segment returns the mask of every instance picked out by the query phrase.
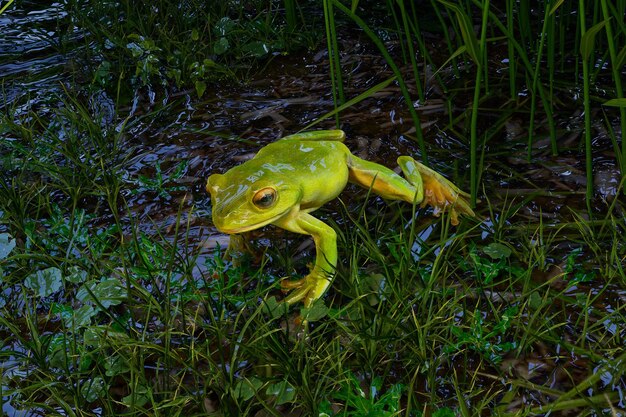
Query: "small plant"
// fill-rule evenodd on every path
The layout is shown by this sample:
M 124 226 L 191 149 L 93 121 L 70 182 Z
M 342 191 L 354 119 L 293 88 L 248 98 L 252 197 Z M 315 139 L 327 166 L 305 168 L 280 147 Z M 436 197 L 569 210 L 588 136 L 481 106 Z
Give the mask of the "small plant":
M 235 77 L 244 77 L 261 62 L 278 53 L 284 53 L 311 45 L 315 38 L 313 25 L 303 21 L 296 32 L 296 25 L 301 19 L 296 2 L 290 2 L 286 10 L 275 6 L 276 1 L 235 2 L 231 1 L 209 2 L 191 1 L 183 4 L 163 3 L 158 4 L 133 2 L 128 0 L 117 0 L 109 2 L 90 1 L 86 4 L 76 1 L 66 2 L 65 7 L 75 26 L 84 30 L 97 47 L 88 49 L 97 65 L 94 71 L 94 79 L 107 89 L 111 86 L 102 81 L 121 80 L 130 72 L 130 90 L 146 88 L 153 93 L 158 86 L 166 90 L 172 87 L 180 89 L 193 87 L 198 97 L 202 97 L 208 86 L 224 79 L 236 81 Z
M 187 169 L 188 163 L 187 161 L 181 161 L 176 165 L 168 176 L 164 176 L 161 167 L 161 163 L 157 161 L 154 168 L 154 177 L 150 177 L 145 175 L 139 175 L 137 179 L 133 182 L 139 187 L 131 191 L 134 194 L 138 194 L 144 192 L 154 192 L 160 197 L 170 201 L 172 192 L 178 192 L 187 190 L 187 186 L 173 185 L 168 184 L 178 180 L 185 175 Z
M 572 251 L 566 258 L 565 266 L 563 271 L 568 282 L 569 286 L 574 286 L 580 283 L 588 283 L 594 280 L 595 276 L 595 272 L 585 270 L 584 268 L 578 260 L 583 253 L 582 248 L 579 248 Z
M 492 243 L 479 250 L 477 246 L 472 243 L 469 250 L 469 256 L 472 262 L 467 264 L 463 263 L 464 269 L 472 271 L 482 284 L 488 286 L 493 284 L 494 280 L 502 274 L 509 274 L 516 277 L 521 275 L 524 271 L 519 267 L 511 265 L 509 259 L 512 253 L 511 249 L 507 246 L 501 243 Z M 480 252 L 488 256 L 487 257 L 481 256 Z
M 392 385 L 386 392 L 381 391 L 382 387 L 382 379 L 378 377 L 374 377 L 366 392 L 362 387 L 361 381 L 354 374 L 350 373 L 340 385 L 340 389 L 327 400 L 320 404 L 319 413 L 319 417 L 345 416 L 364 417 L 368 416 L 375 417 L 388 417 L 401 415 L 402 411 L 400 400 L 405 387 L 401 384 Z M 332 411 L 335 409 L 339 409 L 339 411 Z
M 466 331 L 457 324 L 451 325 L 450 330 L 452 334 L 457 341 L 444 347 L 445 352 L 454 354 L 466 348 L 479 353 L 492 364 L 498 364 L 507 353 L 517 348 L 518 344 L 516 341 L 506 341 L 507 332 L 512 325 L 519 311 L 518 307 L 513 306 L 508 308 L 492 323 L 488 323 L 483 317 L 483 312 L 476 310 L 471 314 L 467 314 L 469 323 Z

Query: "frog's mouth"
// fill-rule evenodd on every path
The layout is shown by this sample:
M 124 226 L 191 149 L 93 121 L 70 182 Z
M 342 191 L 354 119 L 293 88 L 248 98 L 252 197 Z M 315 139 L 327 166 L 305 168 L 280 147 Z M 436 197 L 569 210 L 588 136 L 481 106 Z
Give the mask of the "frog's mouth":
M 237 234 L 246 232 L 257 229 L 272 223 L 284 216 L 289 210 L 289 208 L 283 212 L 279 213 L 276 215 L 262 221 L 251 224 L 247 224 L 236 227 L 222 227 L 222 225 L 215 225 L 221 232 L 228 234 Z

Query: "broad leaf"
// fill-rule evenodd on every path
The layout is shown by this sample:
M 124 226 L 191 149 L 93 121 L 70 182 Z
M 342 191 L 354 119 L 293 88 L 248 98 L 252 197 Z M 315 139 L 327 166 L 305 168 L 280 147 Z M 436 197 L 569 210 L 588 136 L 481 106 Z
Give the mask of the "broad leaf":
M 496 259 L 508 258 L 511 254 L 511 249 L 507 246 L 503 244 L 494 242 L 490 244 L 483 248 L 483 252 L 491 258 Z
M 126 289 L 117 278 L 109 278 L 99 282 L 91 281 L 84 284 L 79 290 L 76 295 L 78 300 L 84 302 L 95 302 L 105 308 L 107 308 L 112 305 L 118 305 L 126 298 Z
M 279 405 L 287 403 L 293 402 L 295 395 L 295 388 L 286 380 L 270 385 L 266 390 L 266 394 L 272 396 L 276 396 L 276 405 Z
M 38 271 L 37 272 L 26 277 L 24 284 L 26 287 L 34 291 L 39 297 L 46 297 L 55 293 L 61 289 L 63 284 L 63 280 L 61 270 L 55 267 L 51 267 L 46 269 Z
M 270 52 L 270 48 L 265 42 L 259 41 L 254 41 L 245 45 L 242 50 L 258 58 L 262 57 L 266 55 Z
M 234 396 L 244 401 L 250 400 L 262 386 L 264 384 L 260 379 L 253 377 L 249 378 L 246 378 L 238 381 L 234 388 Z
M 199 97 L 200 99 L 206 90 L 207 86 L 205 82 L 199 80 L 195 82 L 195 87 L 198 98 Z
M 606 20 L 596 24 L 587 30 L 582 37 L 581 41 L 580 50 L 583 59 L 588 60 L 590 57 L 594 47 L 595 41 L 595 37 L 600 30 L 604 27 L 607 21 Z
M 324 304 L 323 300 L 318 299 L 308 308 L 304 308 L 301 310 L 301 314 L 304 320 L 307 320 L 311 322 L 316 321 L 326 316 L 329 312 L 329 308 Z
M 12 251 L 15 247 L 16 243 L 14 238 L 13 240 L 8 233 L 0 233 L 0 260 L 5 259 Z

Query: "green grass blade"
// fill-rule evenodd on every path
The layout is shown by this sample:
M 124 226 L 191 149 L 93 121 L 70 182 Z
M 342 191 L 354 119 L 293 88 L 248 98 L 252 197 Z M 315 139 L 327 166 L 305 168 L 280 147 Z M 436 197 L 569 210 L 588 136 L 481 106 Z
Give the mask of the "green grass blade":
M 286 15 L 287 29 L 290 33 L 294 32 L 297 24 L 296 17 L 297 13 L 296 12 L 297 3 L 296 0 L 284 0 L 285 14 Z
M 555 3 L 549 10 L 549 15 L 553 15 L 564 2 L 564 0 L 559 0 L 555 2 Z
M 0 15 L 12 4 L 14 0 L 9 0 L 0 10 Z
M 603 105 L 612 106 L 616 101 L 620 110 L 620 123 L 622 135 L 626 132 L 626 105 L 622 105 L 626 100 L 624 100 L 624 92 L 622 86 L 622 77 L 621 70 L 626 54 L 626 46 L 621 50 L 619 54 L 616 52 L 615 39 L 613 35 L 613 30 L 610 19 L 609 9 L 606 0 L 601 0 L 602 13 L 606 23 L 605 29 L 610 58 L 612 64 L 611 68 L 616 91 L 617 99 L 610 100 Z M 626 179 L 626 142 L 623 138 L 621 152 L 617 151 L 618 161 L 620 165 L 623 179 Z
M 619 69 L 626 63 L 626 44 L 618 54 L 617 54 L 615 62 L 615 66 L 618 70 Z
M 601 104 L 604 106 L 618 107 L 622 108 L 626 108 L 626 98 L 614 98 L 616 99 L 611 99 Z
M 606 20 L 596 24 L 584 32 L 581 39 L 580 52 L 584 60 L 589 60 L 594 49 L 595 42 L 595 38 L 599 31 L 603 29 L 607 22 Z M 581 12 L 582 15 L 582 9 Z
M 394 76 L 374 86 L 350 100 L 343 104 L 337 107 L 333 110 L 321 116 L 311 123 L 302 128 L 299 132 L 306 131 L 320 122 L 336 115 L 340 112 L 356 104 L 373 95 L 379 91 L 385 88 L 397 78 Z
M 528 154 L 528 158 L 530 161 L 532 154 L 532 143 L 534 128 L 534 123 L 536 112 L 536 91 L 537 93 L 539 83 L 540 67 L 542 63 L 543 50 L 548 26 L 550 21 L 554 18 L 551 13 L 551 9 L 546 8 L 540 36 L 539 47 L 537 53 L 535 69 L 533 73 L 533 78 L 532 89 L 533 93 L 531 99 L 531 105 L 529 129 Z M 551 134 L 552 155 L 558 155 L 558 149 L 556 141 L 556 135 Z M 552 100 L 542 100 L 545 108 L 546 112 L 551 112 L 551 106 Z
M 398 0 L 397 3 L 400 9 L 400 13 L 402 18 L 402 22 L 406 38 L 406 41 L 410 59 L 412 69 L 416 87 L 420 101 L 424 102 L 425 98 L 420 80 L 416 59 L 416 55 L 413 46 L 412 38 L 410 29 L 406 10 L 404 4 L 404 0 Z
M 512 42 L 508 41 L 507 45 L 509 72 L 509 90 L 510 98 L 514 101 L 517 97 L 517 88 L 516 84 L 517 72 L 517 65 L 514 46 Z M 514 26 L 515 18 L 515 11 L 514 11 L 516 2 L 513 0 L 507 0 L 506 5 L 507 27 L 511 28 Z M 511 36 L 515 36 L 512 31 Z
M 469 15 L 459 6 L 445 0 L 437 0 L 442 4 L 455 12 L 464 44 L 468 54 L 474 62 L 474 63 L 480 67 L 482 66 L 481 50 L 476 36 L 473 30 L 472 22 Z
M 428 164 L 427 154 L 419 117 L 415 109 L 408 89 L 403 79 L 399 68 L 392 58 L 381 40 L 369 27 L 362 19 L 344 5 L 338 0 L 329 0 L 336 8 L 340 10 L 356 23 L 368 36 L 377 47 L 392 70 L 396 78 L 406 103 L 408 109 L 416 129 L 416 135 L 424 163 Z
M 332 1 L 324 0 L 323 4 L 325 23 L 327 42 L 327 47 L 330 67 L 329 69 L 331 80 L 333 99 L 335 107 L 336 108 L 345 102 L 343 86 L 337 36 L 334 19 L 334 12 L 332 4 Z M 339 116 L 337 111 L 336 116 L 336 124 L 339 128 Z
M 592 204 L 593 192 L 593 171 L 591 125 L 590 81 L 589 76 L 589 65 L 588 58 L 590 57 L 596 33 L 603 27 L 596 25 L 593 27 L 598 27 L 593 34 L 589 35 L 586 31 L 585 24 L 585 4 L 584 0 L 579 0 L 580 21 L 581 37 L 580 53 L 582 57 L 583 83 L 584 119 L 585 158 L 586 176 L 586 201 L 589 217 L 592 218 Z
M 461 45 L 457 50 L 453 52 L 447 60 L 433 73 L 433 77 L 439 73 L 439 72 L 447 67 L 450 62 L 467 51 L 467 49 L 465 45 Z

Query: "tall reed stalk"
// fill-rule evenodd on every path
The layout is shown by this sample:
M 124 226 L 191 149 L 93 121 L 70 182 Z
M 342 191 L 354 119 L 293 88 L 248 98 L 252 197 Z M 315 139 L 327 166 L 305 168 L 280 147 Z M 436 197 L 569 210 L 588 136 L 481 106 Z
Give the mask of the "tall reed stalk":
M 541 72 L 540 69 L 543 62 L 543 51 L 546 41 L 546 37 L 550 23 L 553 19 L 554 13 L 559 5 L 557 2 L 556 7 L 550 8 L 545 4 L 543 24 L 540 35 L 539 44 L 535 60 L 535 68 L 533 72 L 531 93 L 531 103 L 529 129 L 528 152 L 528 159 L 532 160 L 532 146 L 534 131 L 534 125 L 536 113 L 536 100 L 540 76 Z M 558 155 L 558 150 L 554 129 L 551 129 L 550 140 L 553 155 Z M 545 111 L 551 114 L 552 102 L 550 99 L 544 99 L 543 103 Z M 550 37 L 547 43 L 553 44 L 555 40 Z
M 585 5 L 585 0 L 579 0 L 579 22 L 581 34 L 580 41 L 580 51 L 583 74 L 583 90 L 584 122 L 585 164 L 587 184 L 586 185 L 586 201 L 589 217 L 592 218 L 592 203 L 594 182 L 593 181 L 593 164 L 591 128 L 591 103 L 590 84 L 591 80 L 590 63 L 593 59 L 595 41 L 595 37 L 602 29 L 606 25 L 607 21 L 600 21 L 587 30 L 586 26 Z
M 399 7 L 402 20 L 402 28 L 405 36 L 407 47 L 415 84 L 418 96 L 422 103 L 425 99 L 423 90 L 418 72 L 418 68 L 416 58 L 416 53 L 413 46 L 412 33 L 409 26 L 409 17 L 407 11 L 405 7 L 404 0 L 397 0 L 398 7 Z
M 400 69 L 391 56 L 380 37 L 352 10 L 348 8 L 338 0 L 326 0 L 336 8 L 341 11 L 362 29 L 378 49 L 394 74 L 396 78 L 416 130 L 416 138 L 422 154 L 422 158 L 425 163 L 428 163 L 427 152 L 421 128 L 421 123 L 416 111 L 409 91 Z
M 444 63 L 434 65 L 447 69 L 459 79 L 463 79 L 464 58 L 475 67 L 469 109 L 461 115 L 450 115 L 450 124 L 445 128 L 456 136 L 466 136 L 469 147 L 471 201 L 476 201 L 481 182 L 482 158 L 478 157 L 488 151 L 484 144 L 506 125 L 500 121 L 481 134 L 484 125 L 481 104 L 486 102 L 500 79 L 506 82 L 511 101 L 504 106 L 510 114 L 517 112 L 528 118 L 527 141 L 526 147 L 528 162 L 535 157 L 538 144 L 537 135 L 546 135 L 552 156 L 558 154 L 560 145 L 555 114 L 563 105 L 563 92 L 575 87 L 567 85 L 567 80 L 573 80 L 576 85 L 582 77 L 582 96 L 584 111 L 584 129 L 585 169 L 589 180 L 585 198 L 590 206 L 593 193 L 593 170 L 591 117 L 592 101 L 598 101 L 593 87 L 603 82 L 606 63 L 611 62 L 611 72 L 617 100 L 624 98 L 622 68 L 626 58 L 626 47 L 621 47 L 626 31 L 623 14 L 626 8 L 626 1 L 574 2 L 553 0 L 531 7 L 531 3 L 507 0 L 504 5 L 505 14 L 485 0 L 431 0 L 429 12 L 437 16 L 448 53 Z M 422 89 L 416 58 L 421 53 L 427 63 L 432 63 L 430 54 L 423 40 L 415 2 L 406 0 L 387 0 L 390 20 L 395 23 L 403 63 L 411 67 L 412 73 L 400 72 L 391 52 L 378 36 L 375 29 L 366 23 L 367 15 L 357 0 L 347 6 L 338 0 L 324 0 L 326 4 L 340 11 L 364 31 L 376 46 L 393 71 L 418 132 L 417 139 L 424 154 L 424 145 L 414 104 L 406 86 L 411 82 L 415 83 L 420 101 L 428 99 L 428 92 Z M 505 47 L 508 64 L 506 75 L 493 71 L 493 65 L 497 55 L 487 50 L 494 43 L 493 51 L 500 51 L 500 46 Z M 626 141 L 620 141 L 614 134 L 617 156 L 622 172 L 626 174 Z M 620 107 L 620 131 L 626 132 L 626 108 Z M 452 113 L 458 105 L 452 102 L 456 96 L 448 94 L 446 106 Z M 597 45 L 595 39 L 601 28 L 606 35 L 606 47 L 603 51 L 604 36 Z M 341 70 L 335 64 L 331 77 L 336 84 Z M 331 40 L 337 36 L 332 27 L 327 27 L 327 34 Z M 437 79 L 447 93 L 449 80 Z M 466 119 L 466 132 L 455 130 Z M 332 41 L 329 48 L 336 55 L 336 42 Z M 537 13 L 543 18 L 537 23 L 533 18 Z M 603 91 L 612 91 L 612 87 L 602 86 Z M 479 35 L 474 33 L 476 26 L 480 31 Z M 439 69 L 434 75 L 440 77 Z
M 0 14 L 1 14 L 6 10 L 7 10 L 9 6 L 13 3 L 14 0 L 8 0 L 6 4 L 5 4 L 1 7 L 0 8 Z
M 609 6 L 606 0 L 601 0 L 602 13 L 605 23 L 606 21 L 605 29 L 611 64 L 612 75 L 615 85 L 616 95 L 618 99 L 624 99 L 624 91 L 622 85 L 622 78 L 621 69 L 624 63 L 624 57 L 626 57 L 626 44 L 622 50 L 623 56 L 620 57 L 616 48 L 616 39 L 613 33 L 611 17 L 613 17 L 609 10 Z M 621 141 L 621 153 L 619 159 L 622 177 L 626 179 L 626 140 L 623 138 L 626 133 L 626 106 L 619 108 L 620 114 L 620 123 L 622 140 Z M 620 17 L 616 13 L 614 17 Z M 622 9 L 624 6 L 622 1 Z M 619 24 L 619 20 L 615 19 Z
M 346 101 L 344 94 L 338 42 L 334 17 L 334 10 L 332 0 L 323 0 L 323 6 L 325 22 L 325 26 L 327 39 L 327 45 L 330 68 L 329 69 L 331 80 L 332 91 L 335 110 Z M 336 126 L 339 127 L 340 122 L 339 115 L 339 111 L 335 115 Z
M 285 13 L 288 32 L 290 33 L 294 33 L 296 29 L 297 23 L 297 0 L 284 0 Z
M 579 18 L 581 33 L 581 43 L 580 48 L 582 57 L 583 83 L 584 126 L 585 152 L 586 157 L 585 162 L 587 182 L 586 189 L 586 202 L 589 215 L 591 219 L 592 214 L 591 201 L 593 193 L 592 149 L 591 142 L 591 117 L 590 113 L 591 109 L 590 103 L 589 68 L 588 56 L 590 51 L 587 49 L 583 52 L 584 44 L 583 40 L 586 34 L 586 26 L 584 10 L 585 6 L 584 0 L 579 0 Z

